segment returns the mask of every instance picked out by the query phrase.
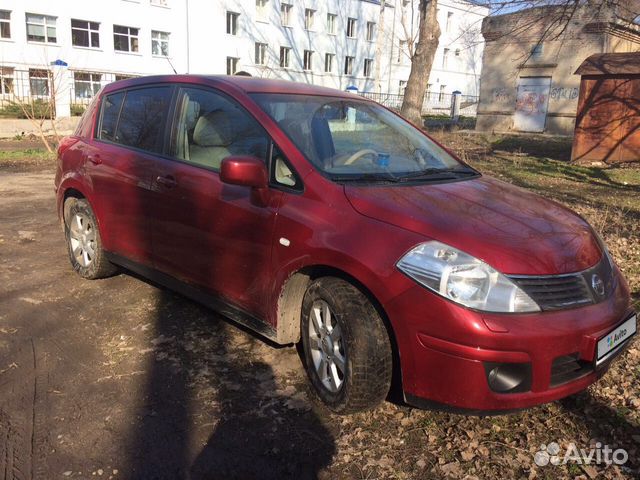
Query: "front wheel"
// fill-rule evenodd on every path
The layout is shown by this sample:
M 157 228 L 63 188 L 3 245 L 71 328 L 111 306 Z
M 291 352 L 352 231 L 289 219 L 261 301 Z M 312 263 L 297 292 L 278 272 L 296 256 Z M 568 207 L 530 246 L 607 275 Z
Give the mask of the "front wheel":
M 327 277 L 315 280 L 309 285 L 303 301 L 301 332 L 306 370 L 314 389 L 322 401 L 335 413 L 350 413 L 370 409 L 385 399 L 390 387 L 392 372 L 392 356 L 390 340 L 384 324 L 378 312 L 365 295 L 353 285 L 339 278 Z

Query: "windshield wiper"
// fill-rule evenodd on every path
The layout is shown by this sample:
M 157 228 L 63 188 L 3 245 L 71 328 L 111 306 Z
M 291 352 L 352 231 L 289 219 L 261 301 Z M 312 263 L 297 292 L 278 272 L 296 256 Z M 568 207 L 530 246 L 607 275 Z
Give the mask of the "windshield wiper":
M 398 182 L 402 180 L 402 178 L 386 172 L 377 172 L 375 173 L 363 173 L 347 175 L 332 175 L 332 179 L 336 181 L 354 181 L 352 182 L 367 181 Z
M 443 175 L 446 178 L 456 178 L 460 175 L 477 175 L 478 172 L 469 168 L 428 168 L 420 171 L 408 173 L 397 177 L 399 181 L 404 181 L 421 178 L 428 178 L 441 179 Z

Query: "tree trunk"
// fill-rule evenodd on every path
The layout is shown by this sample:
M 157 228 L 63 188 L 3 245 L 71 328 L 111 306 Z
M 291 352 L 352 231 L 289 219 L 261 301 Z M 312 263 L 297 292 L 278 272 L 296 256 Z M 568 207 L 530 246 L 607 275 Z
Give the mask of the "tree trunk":
M 427 84 L 438 45 L 441 31 L 437 19 L 437 0 L 419 0 L 419 35 L 414 54 L 411 59 L 411 69 L 405 90 L 401 111 L 402 115 L 417 125 L 422 126 L 421 112 Z

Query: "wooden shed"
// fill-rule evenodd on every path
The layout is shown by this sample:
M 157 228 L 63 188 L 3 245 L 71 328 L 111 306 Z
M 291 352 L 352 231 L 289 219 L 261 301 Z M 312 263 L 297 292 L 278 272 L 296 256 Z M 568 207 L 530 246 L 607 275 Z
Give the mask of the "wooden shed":
M 572 153 L 572 161 L 604 162 L 609 164 L 640 161 L 640 52 L 632 53 L 612 53 L 591 55 L 582 63 L 575 73 L 581 75 L 581 80 Z

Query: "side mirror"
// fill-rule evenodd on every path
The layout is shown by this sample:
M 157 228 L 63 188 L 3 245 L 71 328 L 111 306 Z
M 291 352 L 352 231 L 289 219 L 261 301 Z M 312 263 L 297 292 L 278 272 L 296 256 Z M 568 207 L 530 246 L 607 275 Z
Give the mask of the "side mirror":
M 260 189 L 268 187 L 268 173 L 264 161 L 252 156 L 229 156 L 221 161 L 220 178 L 223 183 L 247 186 Z

